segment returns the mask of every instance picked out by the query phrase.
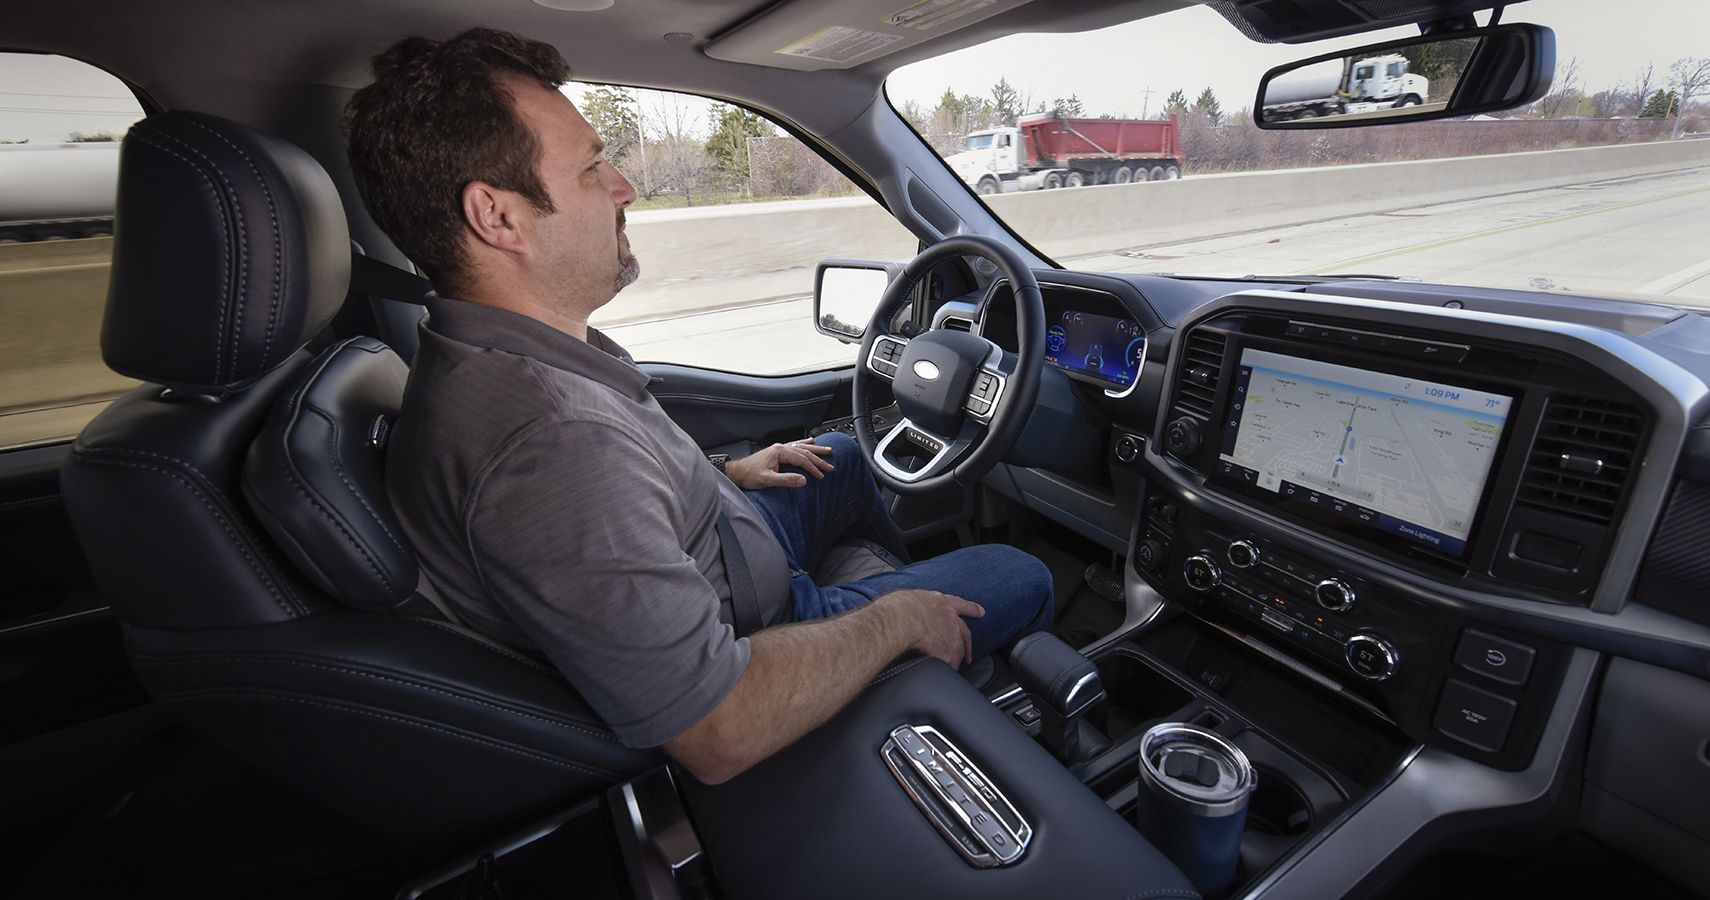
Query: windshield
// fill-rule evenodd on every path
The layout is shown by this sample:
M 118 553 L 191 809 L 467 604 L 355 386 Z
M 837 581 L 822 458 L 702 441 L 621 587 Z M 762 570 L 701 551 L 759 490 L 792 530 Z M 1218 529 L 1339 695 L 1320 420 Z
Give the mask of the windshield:
M 1062 267 L 1084 270 L 1230 276 L 1371 274 L 1457 284 L 1604 295 L 1625 294 L 1710 306 L 1710 43 L 1710 5 L 1693 0 L 1633 0 L 1613 16 L 1607 3 L 1557 0 L 1511 6 L 1503 21 L 1535 22 L 1555 30 L 1557 67 L 1549 94 L 1530 105 L 1492 115 L 1378 127 L 1266 132 L 1253 125 L 1253 96 L 1267 69 L 1318 54 L 1418 35 L 1418 28 L 1400 28 L 1303 45 L 1253 43 L 1213 9 L 1192 7 L 1095 32 L 1017 35 L 911 64 L 891 74 L 886 87 L 891 104 L 942 154 L 966 147 L 949 165 L 1016 232 Z M 1288 118 L 1316 115 L 1317 104 L 1367 104 L 1360 109 L 1446 103 L 1455 81 L 1446 68 L 1381 51 L 1353 67 L 1355 80 L 1393 71 L 1354 89 L 1336 65 L 1290 82 L 1287 108 L 1264 110 Z M 999 158 L 987 135 L 964 142 L 971 131 L 1019 126 L 1016 150 Z

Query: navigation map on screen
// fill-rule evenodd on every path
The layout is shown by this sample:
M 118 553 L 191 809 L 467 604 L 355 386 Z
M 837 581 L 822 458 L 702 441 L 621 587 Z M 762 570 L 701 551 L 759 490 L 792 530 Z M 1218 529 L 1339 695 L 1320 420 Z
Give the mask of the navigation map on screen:
M 1247 348 L 1242 355 L 1220 456 L 1224 473 L 1281 495 L 1326 508 L 1375 528 L 1457 555 L 1463 555 L 1513 398 L 1506 396 Z

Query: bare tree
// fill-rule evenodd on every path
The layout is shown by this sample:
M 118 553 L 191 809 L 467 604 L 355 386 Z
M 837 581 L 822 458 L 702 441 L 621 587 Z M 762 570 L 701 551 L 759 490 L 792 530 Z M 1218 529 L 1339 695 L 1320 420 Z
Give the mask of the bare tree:
M 1637 117 L 1643 109 L 1653 90 L 1655 81 L 1655 67 L 1653 63 L 1647 65 L 1636 77 L 1636 93 L 1633 104 L 1632 115 Z
M 716 162 L 706 150 L 703 138 L 696 131 L 700 118 L 679 95 L 667 92 L 646 92 L 638 102 L 642 136 L 642 159 L 648 186 L 652 190 L 674 190 L 684 197 L 686 205 L 692 206 L 695 195 L 706 191 L 715 174 Z
M 1538 102 L 1535 108 L 1542 118 L 1559 118 L 1565 110 L 1570 113 L 1574 110 L 1581 96 L 1579 81 L 1580 62 L 1577 57 L 1573 57 L 1559 67 L 1555 83 L 1555 90 Z
M 1680 97 L 1671 134 L 1671 140 L 1678 137 L 1682 118 L 1694 95 L 1703 92 L 1710 87 L 1710 57 L 1703 58 L 1685 57 L 1676 61 L 1670 70 L 1670 82 L 1679 93 Z

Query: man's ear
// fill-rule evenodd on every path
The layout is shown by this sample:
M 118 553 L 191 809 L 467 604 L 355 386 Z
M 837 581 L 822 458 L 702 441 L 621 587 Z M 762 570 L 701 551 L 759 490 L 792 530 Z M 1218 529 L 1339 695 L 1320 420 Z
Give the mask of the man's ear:
M 461 208 L 465 223 L 478 241 L 502 251 L 515 253 L 524 251 L 528 245 L 526 239 L 531 230 L 531 208 L 525 199 L 516 193 L 497 188 L 485 182 L 477 180 L 465 185 L 461 195 Z

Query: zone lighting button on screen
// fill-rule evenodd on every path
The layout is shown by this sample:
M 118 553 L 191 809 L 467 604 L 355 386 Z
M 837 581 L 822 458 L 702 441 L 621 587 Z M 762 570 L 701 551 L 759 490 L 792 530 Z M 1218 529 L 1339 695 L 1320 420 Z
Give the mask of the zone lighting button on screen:
M 1493 752 L 1500 751 L 1505 741 L 1517 707 L 1513 701 L 1454 679 L 1446 681 L 1433 722 L 1439 732 L 1479 749 Z
M 1509 685 L 1518 686 L 1526 682 L 1535 654 L 1532 648 L 1469 629 L 1463 631 L 1455 656 L 1457 664 L 1467 670 Z

